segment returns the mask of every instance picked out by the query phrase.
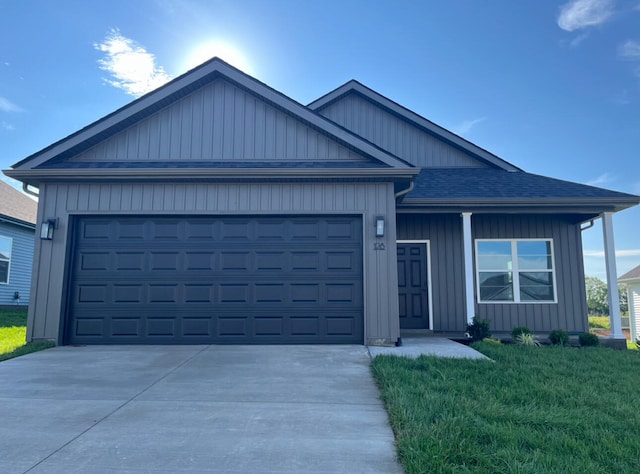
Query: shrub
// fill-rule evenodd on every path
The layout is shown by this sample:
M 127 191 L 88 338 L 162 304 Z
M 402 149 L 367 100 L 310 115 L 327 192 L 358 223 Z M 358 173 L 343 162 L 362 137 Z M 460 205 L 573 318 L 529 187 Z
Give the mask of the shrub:
M 524 334 L 532 334 L 532 331 L 527 327 L 521 326 L 523 327 L 514 327 L 512 330 L 511 335 L 513 340 L 515 341 L 518 337 L 519 335 Z
M 476 316 L 473 316 L 472 323 L 467 326 L 467 332 L 469 336 L 475 341 L 480 341 L 491 336 L 489 327 L 490 325 L 490 321 L 486 319 L 481 319 Z
M 586 347 L 593 346 L 598 346 L 600 343 L 598 336 L 594 334 L 590 333 L 583 333 L 579 335 L 579 342 L 580 346 Z
M 517 344 L 525 346 L 540 346 L 540 343 L 537 338 L 534 334 L 522 332 L 516 336 L 515 341 Z
M 549 337 L 550 342 L 554 345 L 558 345 L 563 346 L 568 344 L 569 340 L 569 336 L 567 332 L 561 329 L 556 329 L 550 332 Z

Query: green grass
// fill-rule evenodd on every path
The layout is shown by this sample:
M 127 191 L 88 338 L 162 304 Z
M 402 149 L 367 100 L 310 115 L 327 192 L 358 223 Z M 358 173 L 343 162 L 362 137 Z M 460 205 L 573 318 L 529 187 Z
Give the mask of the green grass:
M 27 311 L 24 309 L 0 309 L 0 361 L 2 361 L 55 346 L 52 342 L 44 341 L 30 343 L 26 344 L 26 331 Z
M 480 343 L 475 346 L 494 361 L 459 360 L 425 357 L 414 360 L 389 356 L 377 356 L 372 366 L 395 433 L 399 456 L 407 473 L 448 472 L 531 473 L 564 473 L 637 472 L 640 464 L 640 397 L 639 392 L 640 354 L 635 351 L 616 351 L 604 348 L 526 347 Z

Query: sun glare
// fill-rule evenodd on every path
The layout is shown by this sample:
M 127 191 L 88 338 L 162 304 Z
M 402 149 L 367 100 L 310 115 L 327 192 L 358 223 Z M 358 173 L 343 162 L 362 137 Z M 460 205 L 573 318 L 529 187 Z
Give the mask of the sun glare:
M 245 56 L 236 48 L 228 43 L 216 41 L 202 43 L 196 46 L 187 57 L 186 62 L 186 69 L 190 70 L 216 56 L 235 67 L 250 74 L 251 68 Z

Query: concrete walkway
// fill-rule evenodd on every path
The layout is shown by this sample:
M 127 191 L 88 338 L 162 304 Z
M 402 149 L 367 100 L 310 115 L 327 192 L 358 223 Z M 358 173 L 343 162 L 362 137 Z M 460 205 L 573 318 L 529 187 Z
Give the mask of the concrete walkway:
M 453 341 L 445 338 L 431 337 L 402 337 L 402 346 L 396 347 L 378 347 L 370 346 L 369 351 L 372 358 L 384 354 L 393 355 L 412 358 L 416 358 L 422 355 L 427 355 L 441 357 L 471 359 L 488 359 L 486 356 L 468 346 Z
M 370 358 L 366 346 L 95 346 L 91 347 L 58 347 L 0 363 L 0 470 L 3 474 L 18 473 L 314 473 L 402 473 L 395 456 L 393 435 L 369 369 Z

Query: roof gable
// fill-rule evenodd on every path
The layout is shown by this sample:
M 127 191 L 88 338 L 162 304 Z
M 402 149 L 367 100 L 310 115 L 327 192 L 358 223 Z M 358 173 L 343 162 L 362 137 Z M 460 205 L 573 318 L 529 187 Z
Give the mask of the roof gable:
M 286 160 L 307 161 L 372 161 L 307 124 L 225 79 L 219 78 L 206 85 L 79 154 L 70 158 L 72 162 L 181 161 L 274 161 L 281 162 Z
M 277 140 L 280 146 L 286 148 L 285 159 L 306 157 L 310 148 L 315 150 L 310 154 L 320 159 L 350 160 L 367 159 L 390 167 L 410 169 L 411 165 L 342 128 L 275 90 L 238 70 L 217 58 L 207 62 L 73 134 L 15 164 L 13 169 L 24 171 L 55 162 L 81 159 L 91 161 L 122 159 L 165 160 L 192 158 L 210 160 L 216 158 L 265 159 L 278 154 L 268 140 Z M 270 122 L 264 130 L 252 129 L 253 137 L 263 133 L 262 149 L 247 150 L 247 140 L 223 140 L 229 138 L 237 126 L 245 134 L 251 122 L 243 115 L 248 111 L 239 104 L 248 105 L 250 113 L 261 114 L 275 119 L 275 124 Z M 213 104 L 218 93 L 220 99 L 213 108 L 214 114 L 221 114 L 221 120 L 228 125 L 226 132 L 221 132 L 221 149 L 204 144 L 210 138 L 201 132 L 214 117 L 205 117 L 204 108 L 208 96 Z M 185 135 L 172 143 L 164 143 L 163 127 L 173 127 L 172 122 L 175 118 L 180 124 L 170 136 Z M 190 130 L 186 124 L 195 124 L 194 117 L 199 114 L 198 126 Z M 157 139 L 149 140 L 153 133 L 157 133 Z M 203 136 L 196 138 L 194 145 L 194 136 L 199 133 Z
M 352 80 L 308 105 L 309 108 L 347 128 L 417 166 L 424 167 L 471 167 L 480 168 L 487 167 L 503 169 L 516 172 L 519 168 L 385 97 L 354 80 Z

